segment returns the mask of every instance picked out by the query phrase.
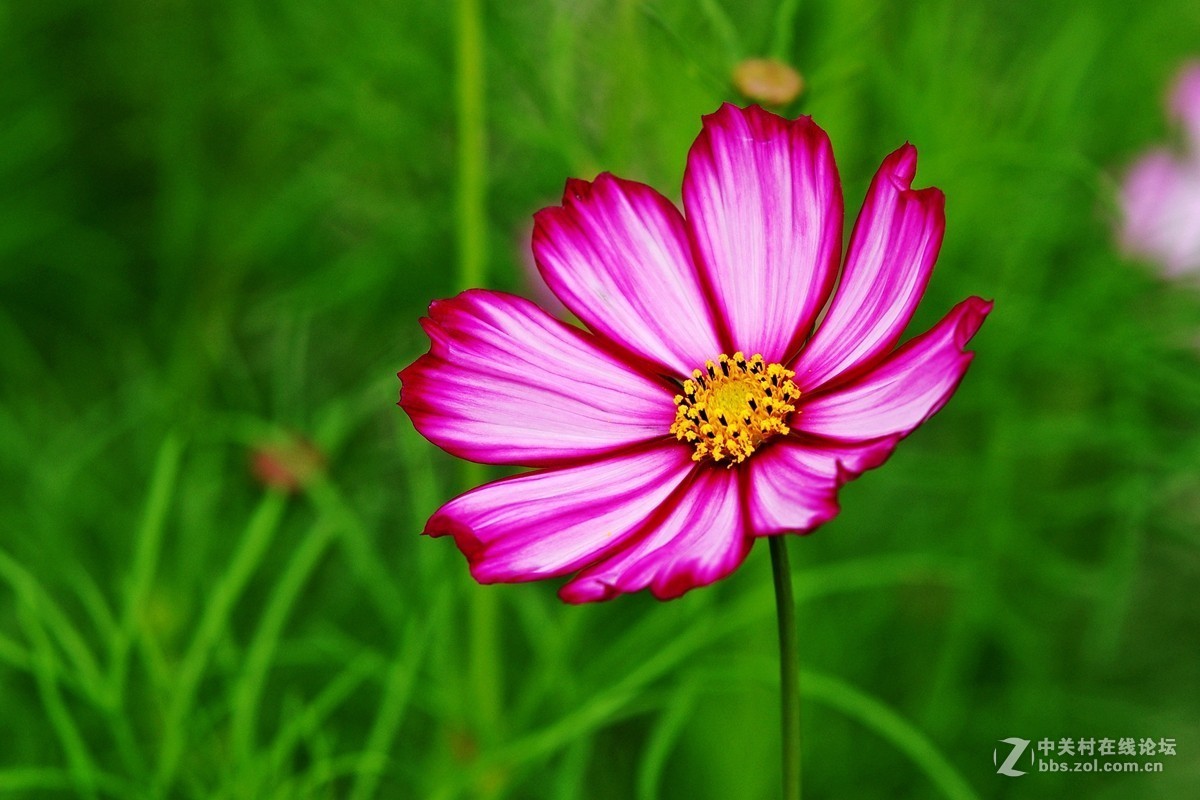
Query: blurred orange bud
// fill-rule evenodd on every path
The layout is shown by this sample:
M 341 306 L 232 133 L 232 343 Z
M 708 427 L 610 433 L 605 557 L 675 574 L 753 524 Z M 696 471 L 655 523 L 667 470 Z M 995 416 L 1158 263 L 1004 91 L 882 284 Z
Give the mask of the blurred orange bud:
M 309 485 L 324 469 L 325 459 L 322 453 L 310 442 L 298 436 L 257 445 L 251 450 L 250 467 L 253 476 L 264 486 L 289 492 L 295 492 Z
M 795 68 L 779 60 L 763 58 L 752 58 L 740 62 L 734 69 L 732 78 L 735 88 L 748 99 L 771 106 L 782 106 L 790 103 L 800 96 L 804 88 L 803 78 Z
M 452 727 L 447 732 L 447 742 L 452 758 L 459 763 L 469 764 L 477 759 L 479 754 L 479 743 L 469 730 L 461 727 Z

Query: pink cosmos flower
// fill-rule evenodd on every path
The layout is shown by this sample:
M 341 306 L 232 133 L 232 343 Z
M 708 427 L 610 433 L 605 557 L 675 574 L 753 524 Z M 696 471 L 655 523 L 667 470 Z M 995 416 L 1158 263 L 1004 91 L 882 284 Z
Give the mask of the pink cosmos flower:
M 1200 60 L 1185 65 L 1176 79 L 1168 104 L 1171 118 L 1181 124 L 1186 134 L 1186 146 L 1182 155 L 1165 148 L 1153 149 L 1136 162 L 1127 175 L 1120 197 L 1123 213 L 1121 242 L 1127 252 L 1160 264 L 1169 276 L 1179 276 L 1187 272 L 1200 270 Z
M 566 325 L 523 298 L 477 289 L 432 304 L 424 324 L 432 349 L 403 371 L 401 405 L 424 436 L 450 453 L 476 462 L 539 468 L 478 487 L 446 503 L 429 519 L 425 534 L 452 536 L 481 584 L 574 575 L 559 591 L 567 602 L 595 601 L 646 588 L 663 600 L 718 580 L 739 567 L 758 537 L 810 531 L 838 514 L 837 493 L 843 483 L 886 460 L 897 443 L 946 403 L 974 355 L 964 350 L 992 306 L 975 296 L 959 304 L 936 327 L 895 349 L 929 279 L 944 231 L 944 197 L 938 189 L 912 190 L 917 151 L 907 144 L 885 159 L 870 187 L 838 281 L 843 225 L 841 188 L 829 139 L 809 117 L 790 121 L 760 109 L 725 106 L 707 118 L 689 155 L 683 186 L 684 213 L 647 185 L 602 174 L 593 183 L 569 180 L 562 204 L 537 213 L 532 248 L 547 285 L 592 333 Z

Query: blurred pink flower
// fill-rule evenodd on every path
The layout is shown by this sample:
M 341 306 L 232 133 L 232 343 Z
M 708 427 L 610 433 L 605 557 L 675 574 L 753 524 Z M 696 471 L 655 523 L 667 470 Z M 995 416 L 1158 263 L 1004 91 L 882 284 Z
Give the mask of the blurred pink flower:
M 1160 264 L 1168 275 L 1177 276 L 1200 269 L 1200 60 L 1186 64 L 1178 75 L 1169 98 L 1169 116 L 1183 127 L 1187 142 L 1181 154 L 1162 147 L 1147 153 L 1132 166 L 1121 191 L 1122 219 L 1121 242 L 1127 252 Z
M 812 530 L 838 514 L 837 492 L 845 482 L 886 460 L 896 445 L 950 399 L 973 357 L 963 349 L 992 307 L 990 302 L 968 297 L 929 331 L 896 348 L 929 280 L 944 232 L 944 197 L 938 189 L 911 189 L 918 154 L 907 144 L 885 159 L 869 189 L 838 281 L 844 219 L 841 187 L 828 137 L 809 117 L 788 120 L 760 109 L 726 105 L 708 117 L 689 155 L 682 193 L 685 215 L 649 186 L 602 174 L 594 182 L 568 181 L 562 204 L 537 213 L 533 249 L 546 284 L 592 333 L 563 324 L 526 299 L 477 289 L 432 304 L 423 325 L 431 340 L 431 350 L 402 372 L 401 405 L 425 437 L 454 455 L 480 462 L 540 468 L 473 489 L 442 506 L 427 523 L 427 535 L 452 535 L 480 583 L 513 582 L 574 574 L 559 593 L 568 602 L 594 601 L 647 588 L 664 600 L 724 577 L 739 566 L 758 537 Z M 832 294 L 828 310 L 814 334 L 812 327 Z

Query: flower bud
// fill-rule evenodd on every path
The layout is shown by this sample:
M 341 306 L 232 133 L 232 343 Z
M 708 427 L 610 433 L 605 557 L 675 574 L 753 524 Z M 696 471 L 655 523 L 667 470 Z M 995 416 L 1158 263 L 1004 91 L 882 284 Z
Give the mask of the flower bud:
M 798 98 L 804 89 L 803 79 L 799 72 L 791 66 L 779 60 L 763 58 L 752 58 L 740 62 L 734 69 L 732 77 L 734 87 L 746 98 L 771 106 L 784 106 Z
M 303 438 L 296 436 L 287 439 L 261 443 L 253 448 L 250 457 L 250 468 L 253 475 L 263 486 L 288 492 L 295 492 L 306 487 L 323 471 L 325 460 L 323 454 L 312 444 Z

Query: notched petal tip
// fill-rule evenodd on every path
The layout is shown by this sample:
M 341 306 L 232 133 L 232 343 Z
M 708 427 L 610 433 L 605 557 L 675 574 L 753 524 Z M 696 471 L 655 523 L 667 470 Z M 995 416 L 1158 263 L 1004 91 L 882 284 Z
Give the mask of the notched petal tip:
M 621 594 L 620 590 L 612 584 L 598 580 L 582 581 L 572 580 L 559 588 L 557 595 L 563 602 L 574 605 L 602 602 L 612 599 Z
M 427 316 L 419 318 L 418 323 L 430 341 L 429 350 L 407 367 L 398 372 L 397 376 L 404 385 L 407 375 L 412 375 L 420 370 L 432 366 L 433 359 L 443 359 L 452 355 L 451 336 L 447 329 L 448 321 L 453 315 L 455 311 L 464 301 L 472 299 L 466 295 L 475 294 L 481 290 L 468 290 L 448 299 L 435 299 L 428 304 Z
M 484 585 L 511 582 L 512 578 L 496 568 L 496 563 L 488 559 L 488 547 L 471 526 L 439 510 L 428 521 L 421 535 L 433 538 L 451 537 L 455 545 L 467 562 L 469 574 L 477 583 Z
M 944 234 L 946 197 L 943 191 L 936 187 L 927 187 L 919 190 L 909 190 L 909 196 L 937 216 L 941 233 Z M 938 246 L 940 251 L 940 236 Z
M 880 169 L 881 174 L 887 175 L 893 185 L 906 200 L 920 204 L 931 212 L 942 216 L 942 223 L 944 227 L 945 193 L 940 189 L 932 186 L 913 190 L 912 185 L 916 175 L 918 163 L 918 151 L 911 143 L 907 142 L 884 159 Z
M 720 105 L 717 110 L 711 113 L 701 115 L 701 119 L 702 125 L 706 125 L 711 121 L 715 121 L 730 115 L 740 115 L 751 108 L 757 108 L 757 106 L 752 104 L 744 107 L 725 100 Z
M 816 146 L 832 148 L 827 134 L 813 119 L 811 115 L 800 115 L 794 118 L 785 117 L 770 111 L 757 104 L 741 106 L 725 101 L 715 112 L 701 116 L 702 130 L 700 137 L 692 144 L 695 149 L 715 128 L 729 134 L 731 127 L 744 135 L 748 133 L 753 142 L 769 142 L 782 135 L 792 135 L 799 133 Z
M 436 300 L 430 303 L 428 310 L 428 316 L 419 318 L 418 323 L 422 329 L 431 340 L 434 340 L 436 336 L 440 334 L 442 329 L 437 320 L 444 318 L 444 301 Z
M 981 298 L 977 296 L 972 296 L 961 302 L 964 311 L 958 318 L 954 333 L 955 345 L 961 349 L 965 347 L 979 330 L 983 322 L 994 308 L 994 301 Z
M 453 314 L 456 310 L 469 303 L 480 301 L 485 303 L 490 296 L 506 294 L 491 290 L 479 288 L 471 288 L 462 291 L 450 298 L 440 298 L 432 300 L 428 306 L 427 317 L 420 320 L 422 326 L 428 329 L 428 324 L 440 324 Z
M 892 180 L 896 187 L 902 190 L 909 190 L 917 170 L 918 154 L 916 148 L 909 142 L 905 142 L 902 146 L 885 158 L 884 168 L 890 175 Z
M 443 360 L 435 351 L 437 345 L 431 345 L 430 351 L 417 358 L 414 362 L 396 374 L 400 382 L 397 405 L 408 414 L 417 431 L 427 438 L 431 436 L 426 432 L 423 412 L 428 410 L 428 403 L 423 401 L 422 396 L 425 392 L 421 385 L 424 377 L 436 369 Z
M 916 175 L 918 163 L 918 150 L 910 142 L 906 143 L 886 157 L 880 167 L 880 174 L 888 176 L 892 184 L 905 198 L 917 202 L 933 211 L 941 211 L 944 215 L 945 201 L 944 192 L 936 187 L 927 187 L 913 190 L 912 185 Z
M 456 545 L 472 565 L 479 561 L 483 555 L 484 545 L 471 527 L 459 521 L 439 510 L 427 522 L 421 534 L 433 538 L 440 538 L 448 535 L 452 537 Z
M 575 178 L 569 178 L 565 181 L 562 203 L 565 205 L 577 200 L 585 200 L 591 195 L 593 183 L 583 179 Z

